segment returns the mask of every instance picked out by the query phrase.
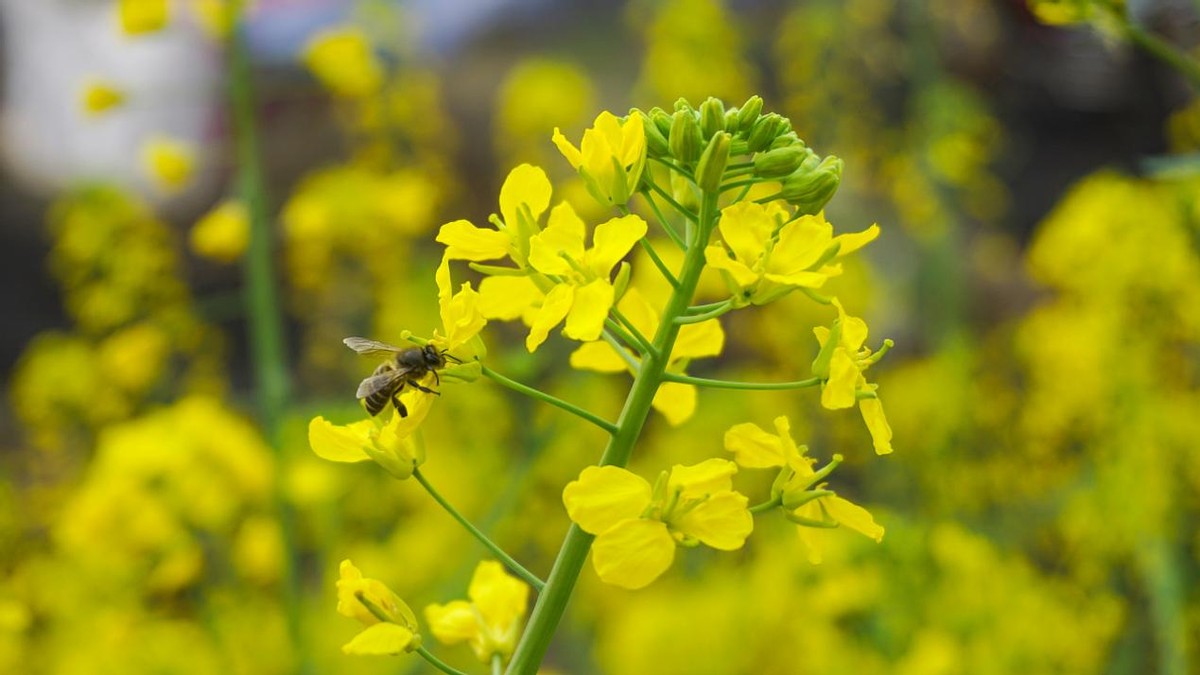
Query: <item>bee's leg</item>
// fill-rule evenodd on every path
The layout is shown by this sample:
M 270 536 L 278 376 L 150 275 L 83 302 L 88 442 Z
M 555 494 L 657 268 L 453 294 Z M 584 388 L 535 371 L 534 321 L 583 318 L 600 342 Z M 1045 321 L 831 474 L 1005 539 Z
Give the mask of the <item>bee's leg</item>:
M 406 418 L 408 415 L 408 411 L 405 405 L 399 398 L 398 394 L 392 394 L 391 400 L 401 418 Z
M 425 393 L 436 395 L 440 395 L 440 392 L 436 391 L 425 386 L 417 382 L 413 381 L 407 382 L 416 389 Z

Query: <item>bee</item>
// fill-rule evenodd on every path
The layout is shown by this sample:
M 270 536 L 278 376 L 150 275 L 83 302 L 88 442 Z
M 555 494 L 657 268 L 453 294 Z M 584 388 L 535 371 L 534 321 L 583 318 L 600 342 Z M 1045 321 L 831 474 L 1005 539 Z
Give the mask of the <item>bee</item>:
M 435 383 L 441 385 L 437 370 L 445 367 L 448 362 L 461 363 L 461 360 L 429 344 L 424 346 L 398 347 L 385 343 L 360 337 L 348 337 L 343 340 L 345 345 L 361 355 L 387 354 L 393 357 L 378 366 L 372 374 L 361 382 L 355 396 L 364 401 L 367 412 L 372 416 L 379 414 L 390 400 L 401 417 L 407 417 L 407 408 L 399 399 L 399 394 L 407 384 L 427 394 L 441 395 L 436 391 L 423 385 L 419 382 L 431 373 L 434 377 Z

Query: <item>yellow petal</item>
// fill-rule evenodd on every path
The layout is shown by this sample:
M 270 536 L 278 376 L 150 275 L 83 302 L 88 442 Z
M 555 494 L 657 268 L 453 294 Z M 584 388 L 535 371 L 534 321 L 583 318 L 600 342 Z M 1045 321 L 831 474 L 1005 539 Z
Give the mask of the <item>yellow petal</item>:
M 560 131 L 558 127 L 555 127 L 552 138 L 552 141 L 573 168 L 578 169 L 582 162 L 582 158 L 579 149 L 574 146 Z
M 113 85 L 103 82 L 92 82 L 85 86 L 81 97 L 83 110 L 88 116 L 94 116 L 106 112 L 123 104 L 126 98 L 125 92 Z
M 435 638 L 444 644 L 451 645 L 474 639 L 480 632 L 481 628 L 475 608 L 468 601 L 457 600 L 446 604 L 430 604 L 424 609 L 425 618 L 431 632 Z
M 469 587 L 468 595 L 486 626 L 495 634 L 508 634 L 515 625 L 524 615 L 527 607 L 530 589 L 528 585 L 519 579 L 509 574 L 499 562 L 488 560 L 478 564 Z
M 834 410 L 852 407 L 856 401 L 855 393 L 858 380 L 861 374 L 857 366 L 844 348 L 838 348 L 834 351 L 830 364 L 830 373 L 821 395 L 821 405 L 827 409 Z
M 513 320 L 524 317 L 528 313 L 536 308 L 545 296 L 528 276 L 489 276 L 480 281 L 479 294 L 479 308 L 486 319 Z
M 603 329 L 605 320 L 613 304 L 615 290 L 611 283 L 605 279 L 598 279 L 586 285 L 576 289 L 573 303 L 566 319 L 564 334 L 573 339 L 584 341 L 593 341 L 599 339 Z
M 787 275 L 799 273 L 813 266 L 832 244 L 832 227 L 820 216 L 806 215 L 789 223 L 780 230 L 778 242 L 771 252 L 766 269 L 768 273 Z
M 671 354 L 672 360 L 679 359 L 690 359 L 717 356 L 722 352 L 724 340 L 724 333 L 719 321 L 714 319 L 696 324 L 688 324 L 681 327 L 674 347 Z
M 304 49 L 303 58 L 304 63 L 323 86 L 336 96 L 350 98 L 364 98 L 376 94 L 383 85 L 385 76 L 383 68 L 370 41 L 364 32 L 354 27 L 336 27 L 319 32 L 310 39 Z
M 521 164 L 510 171 L 500 191 L 499 202 L 501 214 L 504 221 L 510 228 L 518 228 L 518 211 L 521 204 L 527 205 L 535 222 L 543 214 L 549 205 L 552 192 L 552 186 L 544 171 L 539 167 L 528 164 Z
M 549 331 L 560 323 L 570 310 L 574 299 L 574 287 L 566 283 L 556 285 L 545 297 L 541 306 L 534 317 L 529 334 L 526 339 L 527 350 L 532 353 L 547 338 Z
M 121 29 L 126 35 L 133 36 L 158 31 L 165 27 L 168 20 L 169 5 L 168 0 L 118 0 L 118 16 Z
M 445 257 L 452 259 L 479 261 L 492 260 L 506 256 L 511 239 L 508 233 L 492 229 L 478 228 L 466 220 L 461 219 L 442 225 L 435 240 L 447 247 Z
M 733 426 L 725 434 L 724 439 L 725 449 L 734 453 L 736 463 L 747 468 L 762 468 L 783 466 L 785 459 L 780 437 L 769 433 L 752 423 L 742 423 Z
M 857 233 L 849 233 L 840 235 L 834 238 L 834 242 L 839 243 L 838 258 L 854 252 L 876 239 L 880 232 L 880 227 L 876 224 L 872 224 L 869 228 Z
M 721 550 L 735 550 L 741 548 L 753 529 L 753 518 L 747 508 L 748 498 L 732 490 L 715 494 L 705 501 L 673 522 L 674 527 L 684 534 L 697 538 L 706 545 Z
M 599 534 L 624 519 L 637 518 L 650 502 L 652 489 L 647 481 L 627 470 L 611 466 L 595 467 L 584 468 L 578 479 L 568 484 L 563 492 L 563 500 L 570 519 L 590 534 Z
M 221 262 L 228 263 L 236 261 L 247 249 L 250 236 L 250 227 L 248 211 L 241 201 L 232 199 L 223 201 L 200 218 L 190 231 L 190 244 L 193 251 L 204 257 Z
M 763 205 L 748 201 L 742 201 L 722 209 L 718 225 L 722 239 L 734 253 L 735 259 L 747 266 L 752 266 L 765 253 L 768 240 L 780 221 L 786 218 L 786 212 L 776 204 Z
M 706 261 L 711 269 L 723 270 L 729 273 L 740 287 L 744 288 L 752 286 L 759 279 L 759 275 L 746 265 L 740 261 L 730 258 L 723 246 L 717 245 L 710 245 L 705 250 Z
M 365 420 L 347 425 L 334 425 L 319 415 L 310 421 L 308 433 L 310 446 L 315 454 L 324 459 L 337 462 L 356 462 L 365 461 L 369 459 L 362 446 L 370 443 L 369 432 L 373 425 L 373 421 Z
M 593 249 L 588 252 L 588 267 L 596 275 L 607 279 L 615 266 L 647 232 L 647 223 L 638 215 L 628 215 L 612 219 L 596 226 L 593 236 Z
M 830 517 L 841 525 L 854 530 L 878 542 L 884 537 L 884 528 L 875 523 L 872 516 L 866 509 L 838 496 L 834 495 L 821 500 L 826 511 Z
M 544 274 L 557 275 L 569 275 L 574 270 L 570 262 L 563 257 L 563 254 L 580 263 L 584 255 L 584 247 L 585 225 L 568 202 L 564 201 L 555 206 L 550 215 L 547 226 L 544 230 L 530 239 L 530 250 L 528 260 L 533 267 Z
M 680 383 L 669 382 L 661 384 L 652 401 L 653 408 L 660 412 L 672 426 L 677 426 L 687 421 L 694 414 L 697 402 L 697 392 L 694 385 Z
M 886 455 L 894 452 L 891 444 L 892 436 L 892 430 L 885 416 L 881 401 L 877 398 L 867 398 L 859 401 L 860 412 L 872 437 L 874 448 L 877 455 Z
M 604 342 L 590 342 L 583 344 L 570 355 L 570 365 L 574 368 L 581 370 L 588 370 L 605 373 L 615 373 L 625 371 L 629 367 L 612 346 Z
M 773 273 L 768 273 L 764 275 L 766 279 L 774 283 L 787 286 L 816 289 L 822 287 L 830 276 L 822 272 L 799 271 L 785 274 Z
M 155 137 L 146 142 L 142 149 L 142 159 L 148 173 L 160 188 L 169 191 L 181 189 L 190 181 L 194 172 L 196 156 L 194 148 L 187 143 L 163 137 Z
M 675 551 L 675 543 L 664 523 L 653 520 L 629 519 L 618 523 L 598 536 L 592 548 L 593 565 L 598 575 L 604 582 L 632 590 L 643 588 L 652 582 L 671 566 Z
M 415 649 L 414 640 L 414 633 L 407 628 L 393 623 L 377 623 L 367 628 L 354 637 L 351 641 L 342 647 L 343 653 L 350 655 L 396 655 L 409 651 L 410 647 Z
M 737 471 L 737 466 L 733 461 L 717 458 L 713 458 L 691 466 L 673 465 L 668 482 L 668 490 L 682 489 L 682 497 L 701 497 L 731 490 L 732 484 L 732 477 Z

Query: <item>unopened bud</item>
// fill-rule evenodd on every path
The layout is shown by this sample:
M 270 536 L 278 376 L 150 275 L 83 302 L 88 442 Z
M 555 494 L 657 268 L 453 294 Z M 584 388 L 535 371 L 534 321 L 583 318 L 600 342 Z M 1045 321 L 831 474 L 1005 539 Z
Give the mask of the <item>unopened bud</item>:
M 653 124 L 664 137 L 669 136 L 670 130 L 672 123 L 672 116 L 661 108 L 656 107 L 651 109 L 649 116 Z
M 754 167 L 754 175 L 761 178 L 779 178 L 790 175 L 797 170 L 809 155 L 816 156 L 810 149 L 800 146 L 793 145 L 755 154 L 753 159 Z
M 771 144 L 770 149 L 774 149 L 793 146 L 807 147 L 803 140 L 799 138 L 800 137 L 793 131 L 777 136 Z
M 840 184 L 843 167 L 843 161 L 834 156 L 827 156 L 814 170 L 806 170 L 805 165 L 782 182 L 781 196 L 796 207 L 801 214 L 817 214 L 832 198 Z
M 767 149 L 778 135 L 784 119 L 777 114 L 771 113 L 764 116 L 759 117 L 752 128 L 747 139 L 748 149 L 753 153 Z
M 713 136 L 700 159 L 695 174 L 697 185 L 706 192 L 718 192 L 728 160 L 730 152 L 731 138 L 729 134 L 723 131 L 719 131 Z
M 669 147 L 671 154 L 675 159 L 684 164 L 689 164 L 697 160 L 703 148 L 703 141 L 700 129 L 693 113 L 689 110 L 677 110 L 674 114 L 669 136 Z
M 724 120 L 724 130 L 732 135 L 738 134 L 739 129 L 738 125 L 739 113 L 738 108 L 730 108 L 725 111 Z
M 685 110 L 691 112 L 695 111 L 685 97 L 679 97 L 674 103 L 674 111 L 679 112 L 677 111 Z
M 648 154 L 654 157 L 661 157 L 670 153 L 666 135 L 662 133 L 649 115 L 636 109 L 630 113 L 641 115 L 643 122 L 643 129 L 645 134 Z
M 700 126 L 704 138 L 708 139 L 712 138 L 714 134 L 724 129 L 724 105 L 718 98 L 710 97 L 703 102 L 700 107 Z
M 753 95 L 741 107 L 738 116 L 738 125 L 737 127 L 739 131 L 746 131 L 750 130 L 759 118 L 763 105 L 763 99 L 757 95 Z

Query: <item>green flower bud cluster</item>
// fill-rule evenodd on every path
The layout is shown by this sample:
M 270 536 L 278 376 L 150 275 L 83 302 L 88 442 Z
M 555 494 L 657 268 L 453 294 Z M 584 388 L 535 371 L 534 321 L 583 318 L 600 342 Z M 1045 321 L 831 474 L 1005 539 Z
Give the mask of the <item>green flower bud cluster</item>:
M 803 213 L 814 214 L 820 211 L 835 193 L 841 179 L 842 161 L 834 156 L 821 157 L 804 143 L 793 130 L 790 120 L 776 113 L 763 113 L 763 99 L 753 95 L 740 107 L 727 108 L 718 98 L 708 98 L 696 108 L 683 98 L 677 100 L 671 112 L 656 107 L 647 112 L 634 109 L 631 114 L 642 115 L 649 157 L 670 162 L 693 174 L 697 186 L 704 190 L 715 191 L 736 181 L 738 185 L 761 182 L 775 182 L 781 186 L 777 197 L 788 201 Z

